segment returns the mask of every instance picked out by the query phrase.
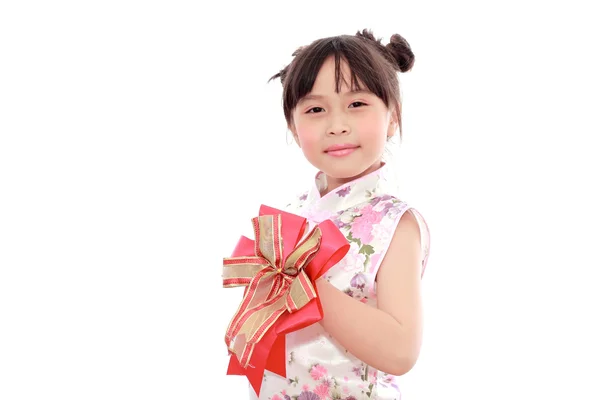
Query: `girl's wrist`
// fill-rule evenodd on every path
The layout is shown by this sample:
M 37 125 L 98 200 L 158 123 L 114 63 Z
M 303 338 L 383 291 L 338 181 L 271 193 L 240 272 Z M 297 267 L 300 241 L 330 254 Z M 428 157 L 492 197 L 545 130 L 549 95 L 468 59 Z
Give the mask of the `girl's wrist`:
M 323 277 L 319 277 L 315 282 L 315 286 L 319 289 L 321 288 L 329 282 Z

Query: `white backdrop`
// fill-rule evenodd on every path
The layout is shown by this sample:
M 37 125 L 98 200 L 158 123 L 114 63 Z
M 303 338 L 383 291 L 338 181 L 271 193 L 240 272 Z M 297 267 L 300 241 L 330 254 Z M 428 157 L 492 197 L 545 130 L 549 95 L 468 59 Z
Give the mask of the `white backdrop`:
M 402 34 L 412 46 L 417 59 L 413 71 L 402 75 L 404 142 L 393 158 L 401 173 L 403 198 L 421 211 L 431 228 L 432 249 L 424 280 L 425 334 L 421 356 L 415 368 L 402 378 L 404 399 L 600 399 L 597 382 L 600 354 L 598 319 L 598 179 L 599 89 L 596 17 L 584 2 L 432 2 L 317 2 L 209 3 L 174 1 L 37 2 L 19 1 L 0 4 L 0 399 L 243 399 L 247 392 L 243 378 L 224 376 L 227 360 L 223 334 L 242 292 L 220 287 L 221 258 L 228 255 L 261 203 L 278 206 L 309 184 L 314 172 L 295 145 L 287 144 L 279 81 L 266 81 L 290 61 L 293 50 L 317 38 L 369 28 L 386 43 L 394 32 Z

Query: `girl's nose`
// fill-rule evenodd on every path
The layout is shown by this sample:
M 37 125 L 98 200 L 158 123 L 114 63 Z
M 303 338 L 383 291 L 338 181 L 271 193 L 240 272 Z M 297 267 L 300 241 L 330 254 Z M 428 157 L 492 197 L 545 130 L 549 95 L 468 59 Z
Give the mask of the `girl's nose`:
M 335 135 L 333 136 L 342 135 L 348 134 L 349 130 L 344 128 L 340 128 L 338 129 L 331 129 L 329 132 L 330 135 Z
M 337 136 L 338 135 L 345 135 L 349 133 L 350 131 L 350 126 L 343 119 L 338 117 L 338 118 L 334 119 L 331 124 L 328 130 L 328 134 L 331 135 Z

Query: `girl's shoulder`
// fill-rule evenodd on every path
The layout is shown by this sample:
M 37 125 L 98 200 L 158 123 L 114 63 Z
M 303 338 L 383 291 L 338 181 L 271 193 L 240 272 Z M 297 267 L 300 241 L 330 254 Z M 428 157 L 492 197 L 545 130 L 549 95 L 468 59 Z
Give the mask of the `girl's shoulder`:
M 361 214 L 366 215 L 371 212 L 374 215 L 369 220 L 389 228 L 389 234 L 385 239 L 391 241 L 392 236 L 399 225 L 404 216 L 409 217 L 404 219 L 406 224 L 417 224 L 420 235 L 422 264 L 423 273 L 429 257 L 431 242 L 431 238 L 430 229 L 425 217 L 418 209 L 409 202 L 393 195 L 385 194 L 373 197 Z
M 379 214 L 383 217 L 394 217 L 398 215 L 398 213 L 402 212 L 409 208 L 409 204 L 401 198 L 394 195 L 385 193 L 387 194 L 368 195 L 366 201 L 362 202 L 355 207 L 360 212 L 365 212 L 366 210 Z

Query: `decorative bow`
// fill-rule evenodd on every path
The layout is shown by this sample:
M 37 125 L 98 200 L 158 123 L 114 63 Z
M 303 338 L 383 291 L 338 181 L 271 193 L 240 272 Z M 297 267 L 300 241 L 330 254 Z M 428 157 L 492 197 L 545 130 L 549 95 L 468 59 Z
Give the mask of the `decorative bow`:
M 252 219 L 255 241 L 242 235 L 231 256 L 223 259 L 223 287 L 245 286 L 243 299 L 228 327 L 225 338 L 230 357 L 227 375 L 245 375 L 259 397 L 264 371 L 268 370 L 282 377 L 286 377 L 286 350 L 285 335 L 314 324 L 323 318 L 323 312 L 314 283 L 345 256 L 350 246 L 346 238 L 331 220 L 322 221 L 302 240 L 308 224 L 303 217 L 262 205 L 258 217 Z
M 317 297 L 315 289 L 304 269 L 318 250 L 321 242 L 321 231 L 317 225 L 292 251 L 285 260 L 283 256 L 283 239 L 281 235 L 281 214 L 260 216 L 252 219 L 256 239 L 254 249 L 255 256 L 247 256 L 223 258 L 223 287 L 247 286 L 243 299 L 228 327 L 225 340 L 230 352 L 236 354 L 242 368 L 248 368 L 255 345 L 260 341 L 267 330 L 286 312 L 294 313 Z

